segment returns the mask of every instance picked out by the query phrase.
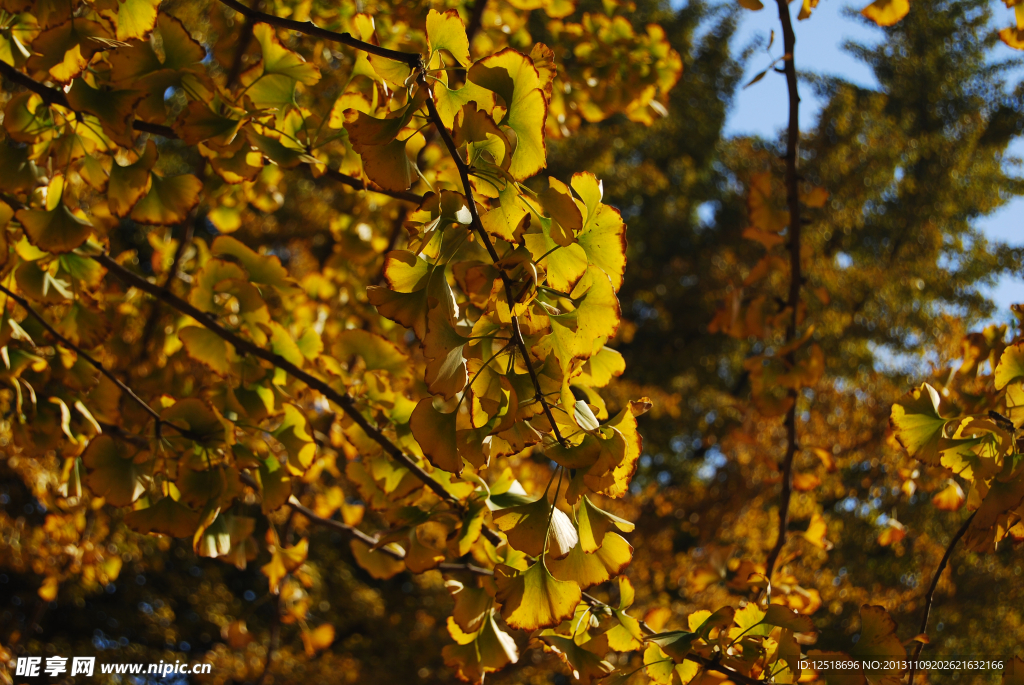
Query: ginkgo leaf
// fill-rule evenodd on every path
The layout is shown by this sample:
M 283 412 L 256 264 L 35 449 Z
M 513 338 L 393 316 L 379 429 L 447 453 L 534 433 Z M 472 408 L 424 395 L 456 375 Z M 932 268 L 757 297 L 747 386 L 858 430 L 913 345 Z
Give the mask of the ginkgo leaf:
M 430 309 L 427 316 L 427 326 L 423 344 L 423 351 L 427 361 L 424 379 L 430 391 L 450 399 L 464 388 L 468 380 L 468 372 L 463 350 L 470 340 L 458 332 L 452 324 L 444 307 L 438 306 Z
M 77 216 L 66 204 L 62 202 L 51 210 L 39 210 L 23 209 L 18 211 L 15 216 L 22 225 L 32 244 L 41 249 L 51 253 L 63 253 L 71 251 L 83 244 L 92 233 L 92 225 L 88 219 Z
M 469 43 L 466 33 L 466 28 L 457 10 L 449 9 L 442 13 L 432 9 L 427 13 L 426 24 L 426 32 L 429 52 L 433 55 L 438 50 L 446 50 L 455 58 L 460 65 L 468 65 L 470 61 Z
M 550 645 L 559 655 L 571 670 L 573 677 L 584 685 L 589 685 L 595 681 L 603 678 L 614 671 L 614 666 L 591 651 L 586 650 L 586 645 L 579 645 L 572 639 L 556 635 L 545 635 L 542 639 Z
M 587 497 L 583 496 L 580 503 L 577 514 L 581 547 L 585 553 L 593 553 L 600 549 L 607 534 L 613 530 L 627 533 L 634 530 L 634 524 L 628 521 L 596 507 Z
M 875 22 L 877 25 L 885 27 L 894 25 L 902 19 L 908 14 L 910 5 L 909 0 L 877 0 L 861 10 L 861 14 L 867 18 Z
M 91 87 L 82 79 L 75 79 L 67 95 L 68 102 L 73 109 L 90 113 L 97 117 L 103 126 L 104 132 L 115 142 L 127 148 L 133 145 L 131 122 L 135 115 L 134 108 L 146 93 L 134 90 L 124 90 L 102 91 Z
M 533 557 L 539 556 L 544 552 L 546 541 L 549 554 L 554 558 L 561 558 L 567 555 L 578 542 L 578 535 L 568 516 L 542 496 L 533 501 L 493 512 L 493 519 L 497 527 L 506 533 L 510 546 Z
M 279 592 L 281 582 L 285 576 L 299 568 L 306 560 L 308 555 L 309 543 L 307 538 L 304 538 L 291 547 L 282 547 L 276 544 L 272 546 L 271 560 L 260 569 L 268 578 L 271 593 L 275 594 Z
M 306 62 L 303 57 L 283 46 L 278 37 L 274 28 L 268 24 L 258 23 L 254 26 L 253 35 L 261 47 L 262 61 L 241 75 L 241 83 L 247 87 L 246 94 L 258 107 L 280 107 L 294 103 L 295 84 L 313 85 L 320 80 L 320 72 L 317 66 Z
M 761 622 L 771 626 L 776 626 L 799 633 L 810 633 L 814 631 L 814 622 L 807 616 L 801 615 L 782 605 L 776 604 L 771 604 L 765 611 Z
M 460 641 L 455 645 L 446 645 L 442 651 L 445 664 L 454 669 L 457 677 L 467 682 L 476 683 L 483 682 L 486 674 L 500 670 L 506 666 L 517 662 L 519 658 L 518 648 L 512 637 L 498 627 L 493 615 L 489 612 L 479 631 L 473 634 L 469 640 Z
M 303 471 L 311 466 L 316 454 L 316 444 L 313 439 L 312 432 L 305 414 L 296 405 L 289 403 L 283 404 L 284 418 L 280 425 L 273 431 L 274 438 L 284 446 L 289 457 L 289 462 L 296 468 Z
M 452 615 L 453 619 L 461 629 L 467 633 L 472 633 L 480 630 L 485 620 L 489 618 L 492 598 L 484 589 L 467 585 L 455 580 L 450 580 L 445 583 L 455 602 L 455 608 Z
M 127 41 L 132 39 L 143 38 L 155 27 L 157 16 L 157 10 L 160 0 L 118 0 L 116 39 L 120 41 Z
M 959 484 L 952 480 L 950 480 L 945 488 L 938 492 L 932 499 L 932 503 L 937 509 L 945 511 L 955 511 L 959 510 L 966 500 L 965 494 Z
M 186 145 L 193 146 L 205 141 L 218 145 L 230 145 L 234 140 L 246 119 L 240 118 L 235 118 L 216 113 L 207 102 L 190 101 L 174 124 L 174 128 Z
M 27 65 L 30 69 L 47 72 L 55 81 L 66 83 L 77 77 L 85 68 L 95 53 L 103 49 L 103 41 L 113 37 L 101 23 L 80 17 L 77 17 L 39 33 L 31 44 L 34 54 L 28 61 Z
M 896 633 L 896 623 L 882 606 L 864 605 L 860 611 L 861 623 L 860 638 L 850 651 L 852 658 L 873 664 L 879 664 L 878 668 L 864 669 L 864 675 L 870 685 L 899 685 L 902 679 L 903 670 L 900 665 L 906 657 L 906 650 Z
M 354 539 L 350 541 L 350 547 L 358 564 L 374 578 L 381 580 L 386 580 L 405 570 L 405 563 L 380 550 L 371 550 L 370 546 L 360 540 Z
M 930 385 L 926 383 L 910 392 L 893 405 L 890 420 L 898 441 L 911 456 L 928 463 L 937 463 L 939 459 L 939 447 L 946 421 L 939 416 L 940 399 L 937 391 Z
M 1020 378 L 1024 378 L 1024 343 L 1017 343 L 1007 347 L 1003 352 L 994 373 L 994 380 L 996 389 L 1000 390 L 1004 388 L 1011 382 Z
M 502 604 L 501 614 L 510 627 L 528 631 L 555 626 L 572 616 L 582 596 L 581 588 L 573 582 L 556 580 L 549 572 L 544 563 L 538 562 L 522 573 L 502 563 L 495 567 L 496 600 Z
M 605 582 L 621 573 L 631 561 L 633 549 L 618 533 L 608 533 L 603 539 L 603 545 L 593 553 L 586 553 L 580 544 L 575 546 L 564 559 L 548 558 L 546 562 L 551 574 L 560 580 L 569 580 L 575 582 L 583 589 Z
M 433 397 L 426 397 L 419 402 L 412 414 L 409 425 L 424 454 L 434 466 L 454 474 L 461 474 L 463 467 L 463 461 L 458 451 L 456 441 L 456 424 L 457 414 L 454 412 L 447 414 L 435 409 Z
M 143 534 L 150 534 L 154 533 L 176 538 L 185 538 L 193 535 L 199 523 L 200 514 L 169 496 L 164 496 L 148 507 L 132 511 L 125 515 L 125 523 L 136 532 Z
M 151 479 L 152 461 L 138 461 L 136 452 L 128 446 L 106 435 L 100 435 L 91 440 L 82 457 L 86 470 L 85 482 L 95 494 L 105 498 L 111 505 L 121 507 L 130 505 L 146 492 Z
M 258 253 L 231 236 L 218 236 L 210 247 L 211 254 L 221 257 L 229 256 L 238 261 L 245 269 L 253 283 L 281 288 L 287 288 L 292 286 L 292 281 L 277 255 L 264 255 Z
M 185 221 L 189 213 L 199 202 L 203 184 L 197 177 L 187 174 L 166 178 L 152 174 L 150 191 L 134 205 L 130 215 L 133 220 L 139 223 L 161 225 L 173 225 Z
M 157 159 L 157 148 L 151 139 L 146 145 L 144 151 L 135 162 L 127 166 L 122 166 L 114 162 L 110 170 L 107 197 L 111 213 L 115 216 L 121 218 L 127 216 L 140 199 L 150 190 L 153 176 L 150 172 Z
M 360 329 L 350 329 L 342 332 L 335 339 L 331 352 L 335 358 L 346 361 L 357 357 L 361 359 L 367 371 L 378 370 L 386 371 L 396 377 L 409 376 L 409 358 L 398 346 L 382 336 Z
M 516 135 L 517 142 L 508 172 L 517 180 L 524 180 L 542 169 L 546 162 L 546 150 L 544 138 L 544 123 L 547 112 L 547 104 L 541 87 L 539 75 L 530 58 L 510 48 L 506 48 L 473 64 L 468 73 L 468 80 L 495 93 L 502 99 L 507 112 L 499 125 L 508 125 Z
M 543 265 L 547 273 L 547 284 L 556 291 L 567 292 L 572 290 L 587 270 L 588 260 L 587 254 L 583 247 L 576 242 L 563 246 L 559 245 L 552 235 L 553 223 L 552 219 L 543 218 L 531 224 L 531 228 L 524 236 L 524 242 L 534 260 Z
M 219 336 L 205 327 L 193 326 L 178 330 L 178 336 L 189 356 L 206 365 L 222 376 L 227 376 L 231 371 L 231 360 L 234 355 L 234 349 Z
M 494 108 L 494 94 L 470 81 L 458 89 L 450 89 L 445 84 L 438 82 L 433 85 L 433 93 L 437 109 L 443 124 L 449 129 L 453 128 L 457 114 L 462 111 L 468 103 L 476 103 L 480 109 L 489 112 Z

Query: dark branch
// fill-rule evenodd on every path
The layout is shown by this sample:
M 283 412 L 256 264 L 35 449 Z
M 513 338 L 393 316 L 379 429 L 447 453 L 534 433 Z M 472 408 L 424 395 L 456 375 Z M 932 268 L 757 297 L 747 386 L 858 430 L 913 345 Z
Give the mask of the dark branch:
M 166 290 L 133 273 L 105 254 L 92 256 L 99 263 L 127 284 L 148 293 L 182 313 L 186 314 L 233 346 L 241 353 L 251 355 L 285 371 L 342 408 L 365 433 L 382 447 L 386 453 L 407 468 L 442 499 L 461 507 L 461 502 L 445 489 L 442 484 L 435 480 L 409 456 L 393 443 L 359 411 L 353 398 L 346 393 L 337 391 L 326 382 L 305 371 L 282 357 L 251 342 L 224 328 L 210 315 L 200 310 Z
M 925 597 L 924 611 L 918 634 L 926 634 L 935 593 L 940 579 L 958 542 L 964 537 L 977 512 L 973 512 L 954 535 L 946 549 L 935 572 L 931 583 Z M 913 685 L 917 665 L 916 661 L 920 655 L 924 645 L 921 641 L 916 643 L 914 655 L 910 662 L 908 685 Z
M 410 53 L 388 49 L 357 39 L 350 34 L 331 31 L 317 26 L 310 21 L 302 22 L 275 16 L 250 8 L 235 0 L 220 0 L 221 3 L 240 13 L 248 19 L 261 23 L 302 33 L 345 45 L 375 55 L 407 64 L 411 67 L 416 67 L 422 58 L 418 53 Z
M 423 196 L 410 191 L 393 191 L 383 189 L 375 185 L 369 184 L 358 178 L 350 176 L 328 168 L 324 175 L 358 190 L 365 190 L 389 196 L 393 198 L 407 201 L 418 205 L 424 200 Z
M 475 36 L 482 27 L 483 16 L 486 9 L 487 0 L 475 0 L 469 22 L 466 29 L 468 41 L 471 48 Z
M 26 299 L 16 294 L 1 284 L 0 291 L 5 294 L 19 305 L 60 343 L 68 349 L 73 351 L 116 385 L 120 390 L 137 404 L 155 420 L 157 434 L 159 434 L 160 427 L 164 425 L 170 426 L 184 436 L 189 437 L 194 435 L 190 432 L 164 420 L 159 413 L 140 397 L 128 386 L 107 369 L 98 361 L 56 330 L 41 314 L 31 307 Z
M 417 84 L 427 92 L 426 103 L 430 117 L 455 163 L 458 169 L 471 215 L 472 226 L 495 265 L 499 262 L 500 258 L 485 229 L 483 228 L 475 201 L 469 175 L 470 167 L 460 156 L 455 142 L 441 119 L 423 71 L 418 74 Z M 567 448 L 568 444 L 560 433 L 550 407 L 542 392 L 539 380 L 527 347 L 520 330 L 518 317 L 513 314 L 516 301 L 511 280 L 503 270 L 499 269 L 499 275 L 502 281 L 511 316 L 513 332 L 512 339 L 518 349 L 527 368 L 535 390 L 535 401 L 539 402 L 558 442 L 563 448 Z
M 799 125 L 799 98 L 797 77 L 794 60 L 795 37 L 788 3 L 784 0 L 776 0 L 780 21 L 782 25 L 785 54 L 789 55 L 784 64 L 789 98 L 789 116 L 787 138 L 785 185 L 790 218 L 789 225 L 790 286 L 787 305 L 790 311 L 790 320 L 786 326 L 786 345 L 797 339 L 798 315 L 802 277 L 801 262 L 801 226 L 797 160 L 800 134 Z M 787 394 L 791 404 L 785 419 L 787 437 L 786 450 L 782 465 L 782 488 L 780 500 L 777 541 L 766 559 L 766 576 L 770 579 L 785 542 L 789 518 L 789 510 L 792 494 L 792 473 L 795 456 L 798 449 L 796 416 L 798 392 L 792 387 Z M 795 365 L 795 352 L 791 351 L 784 356 L 787 366 L 791 368 Z

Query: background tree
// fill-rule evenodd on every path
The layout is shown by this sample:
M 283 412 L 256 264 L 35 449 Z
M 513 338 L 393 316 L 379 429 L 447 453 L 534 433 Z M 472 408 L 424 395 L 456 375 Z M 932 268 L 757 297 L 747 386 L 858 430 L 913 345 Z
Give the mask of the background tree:
M 900 625 L 877 646 L 895 655 L 917 631 L 925 585 L 963 519 L 964 498 L 946 468 L 902 453 L 887 428 L 891 404 L 919 378 L 922 358 L 958 399 L 941 414 L 1004 412 L 1017 377 L 993 378 L 1005 331 L 962 336 L 992 310 L 979 288 L 1020 263 L 1018 251 L 986 243 L 971 223 L 1021 190 L 1004 171 L 1005 146 L 1020 129 L 1020 109 L 991 63 L 985 4 L 968 1 L 912 10 L 876 49 L 854 48 L 878 75 L 878 93 L 822 77 L 811 81 L 828 100 L 816 129 L 800 140 L 806 281 L 797 310 L 815 329 L 791 363 L 785 359 L 788 283 L 782 143 L 723 137 L 725 115 L 748 55 L 728 51 L 736 16 L 696 2 L 676 12 L 658 4 L 483 2 L 444 13 L 409 3 L 338 7 L 298 3 L 93 3 L 55 7 L 7 0 L 2 18 L 6 142 L 0 181 L 6 202 L 4 443 L 0 579 L 10 598 L 0 617 L 3 661 L 27 654 L 97 654 L 105 661 L 212 660 L 212 682 L 488 680 L 547 682 L 563 673 L 587 682 L 610 674 L 660 682 L 793 680 L 792 656 L 817 649 L 857 652 L 848 637 L 892 613 Z M 974 531 L 966 537 L 978 554 L 957 552 L 955 589 L 985 601 L 936 603 L 932 614 L 972 642 L 930 631 L 934 650 L 1012 655 L 1020 616 L 1001 584 L 1020 569 L 1005 539 L 992 556 Z M 774 538 L 786 384 L 799 391 L 790 529 L 767 596 L 762 574 Z M 629 224 L 629 262 L 623 265 L 618 211 Z M 578 500 L 581 488 L 627 498 Z M 1011 506 L 999 521 L 1015 540 Z

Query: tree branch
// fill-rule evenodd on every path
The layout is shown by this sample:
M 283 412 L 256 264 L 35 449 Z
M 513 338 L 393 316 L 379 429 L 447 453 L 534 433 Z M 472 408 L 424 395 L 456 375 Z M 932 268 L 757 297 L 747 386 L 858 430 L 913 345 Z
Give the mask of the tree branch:
M 0 59 L 0 73 L 8 79 L 39 95 L 47 105 L 57 105 L 78 113 L 71 108 L 66 96 L 62 90 L 41 84 Z M 419 204 L 423 201 L 423 196 L 410 191 L 392 191 L 383 189 L 341 172 L 328 168 L 323 175 L 358 190 L 365 190 L 389 196 L 393 198 Z M 134 120 L 132 126 L 134 130 L 155 135 L 171 140 L 179 140 L 180 138 L 172 127 L 164 125 Z
M 313 36 L 352 47 L 371 54 L 407 64 L 411 67 L 416 67 L 421 59 L 420 54 L 392 50 L 357 39 L 350 34 L 331 31 L 317 26 L 310 21 L 301 22 L 272 15 L 250 8 L 235 0 L 220 0 L 220 2 L 251 20 Z
M 211 316 L 157 285 L 133 273 L 105 254 L 99 254 L 92 257 L 122 281 L 155 297 L 182 313 L 187 314 L 203 326 L 236 348 L 239 352 L 257 357 L 288 373 L 342 408 L 363 431 L 393 458 L 407 468 L 443 500 L 462 507 L 462 503 L 444 488 L 442 484 L 435 480 L 411 457 L 407 455 L 361 414 L 353 398 L 346 393 L 337 391 L 322 379 L 316 377 L 280 356 L 253 343 L 224 328 Z
M 193 433 L 187 429 L 183 429 L 163 419 L 159 413 L 140 397 L 128 386 L 107 369 L 98 361 L 56 330 L 41 314 L 31 307 L 26 299 L 14 293 L 5 286 L 0 283 L 0 292 L 5 294 L 19 305 L 61 344 L 74 352 L 112 382 L 126 395 L 131 399 L 156 421 L 156 432 L 159 436 L 161 426 L 166 425 L 171 427 L 184 436 L 190 438 L 195 437 Z
M 299 513 L 315 525 L 330 528 L 343 534 L 358 540 L 372 547 L 378 544 L 379 538 L 370 535 L 354 527 L 332 518 L 321 517 L 312 510 L 304 505 L 294 495 L 289 497 L 287 504 L 293 511 Z M 488 569 L 468 563 L 443 563 L 438 566 L 439 570 L 454 571 L 466 571 L 479 575 L 493 575 L 492 571 Z M 405 554 L 402 550 L 388 547 L 381 547 L 376 550 L 397 560 L 404 560 Z M 243 472 L 239 474 L 241 482 L 255 491 L 259 490 L 257 481 L 250 474 Z
M 499 262 L 500 258 L 481 222 L 469 177 L 470 167 L 461 157 L 450 133 L 445 126 L 438 111 L 424 73 L 421 68 L 417 80 L 418 85 L 427 92 L 426 103 L 429 115 L 458 169 L 471 215 L 471 224 L 495 265 Z M 535 401 L 539 402 L 558 442 L 564 448 L 568 448 L 568 444 L 560 432 L 549 405 L 543 394 L 538 377 L 519 326 L 518 317 L 513 314 L 516 301 L 513 292 L 513 285 L 507 274 L 499 268 L 499 275 L 502 281 L 509 308 L 513 332 L 512 339 L 519 351 L 527 368 L 535 390 Z
M 785 186 L 789 211 L 788 245 L 790 260 L 790 286 L 787 306 L 792 314 L 786 329 L 786 345 L 797 339 L 798 315 L 802 279 L 801 266 L 801 227 L 797 161 L 800 135 L 799 124 L 799 98 L 797 77 L 794 60 L 795 36 L 787 0 L 776 0 L 780 21 L 782 25 L 785 52 L 789 57 L 784 61 L 789 100 L 789 116 L 787 138 Z M 789 518 L 789 510 L 792 494 L 792 476 L 793 464 L 798 447 L 796 417 L 798 394 L 797 389 L 791 388 L 787 394 L 791 404 L 785 419 L 787 437 L 786 450 L 782 465 L 782 487 L 780 502 L 777 541 L 767 557 L 765 574 L 770 579 L 779 556 L 785 544 Z M 791 369 L 795 363 L 795 351 L 790 351 L 785 356 L 785 361 Z
M 469 44 L 471 46 L 476 35 L 482 27 L 483 16 L 486 9 L 487 0 L 475 0 L 469 22 L 466 28 L 466 31 Z
M 934 597 L 940 578 L 946 567 L 957 544 L 965 535 L 977 512 L 971 514 L 954 535 L 947 547 L 934 574 L 933 578 L 925 597 L 924 612 L 918 634 L 926 634 Z M 918 642 L 915 648 L 914 655 L 910 662 L 908 685 L 913 685 L 916 672 L 916 662 L 919 657 L 924 646 L 923 642 Z
M 686 655 L 684 659 L 697 663 L 706 669 L 724 674 L 733 682 L 745 685 L 764 685 L 764 681 L 746 676 L 722 664 L 716 659 L 711 659 L 691 653 Z M 591 606 L 602 606 L 609 607 L 606 603 L 583 591 L 581 599 Z M 644 620 L 636 619 L 642 632 L 649 637 L 658 634 Z

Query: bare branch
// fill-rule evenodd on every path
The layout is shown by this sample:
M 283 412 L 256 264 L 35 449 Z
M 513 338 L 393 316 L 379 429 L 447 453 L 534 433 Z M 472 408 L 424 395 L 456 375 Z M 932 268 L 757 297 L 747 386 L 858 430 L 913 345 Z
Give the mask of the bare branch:
M 931 611 L 937 586 L 956 546 L 966 533 L 977 512 L 971 514 L 954 535 L 947 547 L 934 574 L 933 578 L 925 597 L 924 611 L 918 634 L 926 634 Z M 924 646 L 923 642 L 917 642 L 913 657 L 910 662 L 908 685 L 913 685 L 916 672 L 917 661 Z
M 258 23 L 263 23 L 332 41 L 382 57 L 407 64 L 411 67 L 415 67 L 420 63 L 421 57 L 418 53 L 410 53 L 388 49 L 357 39 L 350 34 L 331 31 L 317 26 L 310 21 L 302 22 L 275 16 L 250 8 L 235 0 L 220 0 L 221 3 L 240 13 L 247 18 Z
M 213 317 L 157 285 L 133 273 L 105 254 L 92 256 L 99 263 L 125 283 L 144 291 L 194 319 L 201 325 L 235 347 L 238 352 L 259 358 L 288 373 L 342 408 L 363 431 L 383 448 L 386 453 L 407 468 L 442 499 L 461 507 L 462 503 L 444 488 L 442 484 L 435 480 L 409 456 L 393 443 L 359 411 L 353 398 L 346 393 L 334 389 L 325 381 L 296 366 L 279 355 L 243 338 L 221 326 Z
M 797 76 L 793 59 L 795 38 L 789 7 L 786 0 L 776 0 L 782 26 L 785 53 L 791 57 L 784 62 L 789 100 L 789 117 L 787 138 L 785 186 L 790 217 L 788 232 L 788 244 L 790 260 L 790 285 L 787 305 L 790 311 L 790 319 L 787 325 L 785 341 L 787 345 L 797 339 L 798 315 L 802 279 L 801 262 L 801 226 L 797 160 L 800 134 L 799 125 L 799 99 Z M 780 497 L 778 532 L 776 543 L 767 557 L 765 574 L 770 579 L 786 540 L 792 491 L 792 473 L 794 460 L 798 447 L 796 417 L 798 394 L 796 389 L 791 388 L 787 394 L 791 404 L 785 419 L 787 437 L 786 450 L 782 465 L 782 489 Z M 795 364 L 795 352 L 790 350 L 784 357 L 789 368 Z
M 16 302 L 20 306 L 57 340 L 60 344 L 73 351 L 107 378 L 155 420 L 157 435 L 161 426 L 166 425 L 171 427 L 184 436 L 190 437 L 194 435 L 189 431 L 164 420 L 159 413 L 140 397 L 128 386 L 103 366 L 103 364 L 94 358 L 57 331 L 41 314 L 31 307 L 27 300 L 11 291 L 4 285 L 0 284 L 0 291 Z

